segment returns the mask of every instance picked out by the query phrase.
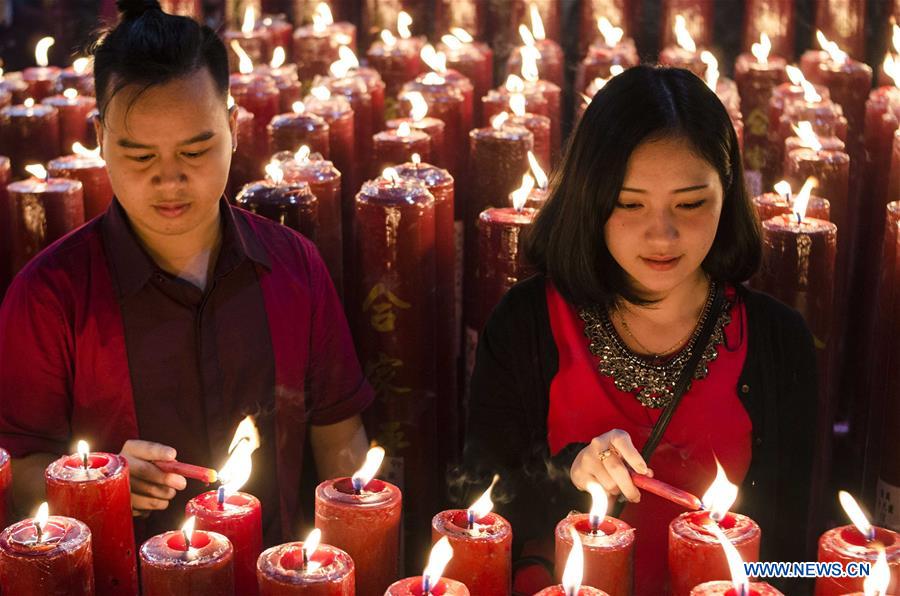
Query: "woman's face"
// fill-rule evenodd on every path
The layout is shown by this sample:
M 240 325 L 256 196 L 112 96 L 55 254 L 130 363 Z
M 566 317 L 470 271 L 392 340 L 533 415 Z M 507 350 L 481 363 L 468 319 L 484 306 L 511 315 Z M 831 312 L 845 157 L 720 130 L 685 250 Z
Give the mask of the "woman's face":
M 638 146 L 628 161 L 624 182 L 615 208 L 604 228 L 605 241 L 612 256 L 626 273 L 633 289 L 641 296 L 652 299 L 662 298 L 683 284 L 695 282 L 702 273 L 700 267 L 714 241 L 723 204 L 723 190 L 717 171 L 706 161 L 693 153 L 687 141 L 676 138 L 648 141 Z

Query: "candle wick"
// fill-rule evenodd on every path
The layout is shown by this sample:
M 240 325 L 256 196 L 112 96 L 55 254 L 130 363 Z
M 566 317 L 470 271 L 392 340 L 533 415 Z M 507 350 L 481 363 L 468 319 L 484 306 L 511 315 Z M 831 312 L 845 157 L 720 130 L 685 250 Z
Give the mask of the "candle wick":
M 42 537 L 43 531 L 39 522 L 35 522 L 34 524 L 36 532 L 36 544 L 38 544 L 42 542 Z
M 82 460 L 83 466 L 85 470 L 88 470 L 89 466 L 88 461 L 88 454 L 86 453 L 82 455 Z
M 182 529 L 182 533 L 185 541 L 186 547 L 186 551 L 189 551 L 191 547 L 191 541 L 187 531 L 183 530 Z
M 423 596 L 431 595 L 431 582 L 430 577 L 426 575 L 423 578 L 422 584 L 423 592 Z
M 309 563 L 309 556 L 307 551 L 305 547 L 301 549 L 302 557 L 302 568 L 305 569 L 308 567 Z
M 219 509 L 224 509 L 225 493 L 225 486 L 220 486 L 217 490 L 217 500 Z
M 799 212 L 795 212 L 796 218 L 797 216 L 797 221 L 798 225 L 801 224 L 802 224 L 802 217 Z

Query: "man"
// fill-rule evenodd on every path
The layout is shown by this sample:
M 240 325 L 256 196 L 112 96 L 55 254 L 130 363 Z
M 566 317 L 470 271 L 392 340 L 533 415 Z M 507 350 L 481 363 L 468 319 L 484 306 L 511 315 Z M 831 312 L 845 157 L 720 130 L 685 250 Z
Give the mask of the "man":
M 350 473 L 363 461 L 368 442 L 358 414 L 373 400 L 352 348 L 346 321 L 324 264 L 312 244 L 294 231 L 232 207 L 222 197 L 236 140 L 236 112 L 227 108 L 228 66 L 225 48 L 212 31 L 188 19 L 164 14 L 153 1 L 122 1 L 123 21 L 103 38 L 95 53 L 95 76 L 100 114 L 96 129 L 116 198 L 106 213 L 48 248 L 18 274 L 0 310 L 0 442 L 13 456 L 14 504 L 28 512 L 42 499 L 44 467 L 80 439 L 88 440 L 93 450 L 121 451 L 130 464 L 133 511 L 146 519 L 148 534 L 180 527 L 186 501 L 206 488 L 175 474 L 165 474 L 152 462 L 175 459 L 220 469 L 237 422 L 253 414 L 262 437 L 247 490 L 263 502 L 265 541 L 270 544 L 297 536 L 300 515 L 298 496 L 306 425 L 319 477 Z

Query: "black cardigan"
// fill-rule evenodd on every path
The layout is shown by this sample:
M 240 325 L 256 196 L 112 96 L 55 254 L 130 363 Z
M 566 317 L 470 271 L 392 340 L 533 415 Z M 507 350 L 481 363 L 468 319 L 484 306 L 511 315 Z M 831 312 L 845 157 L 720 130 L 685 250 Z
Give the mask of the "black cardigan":
M 466 507 L 486 487 L 493 472 L 502 475 L 494 492 L 495 510 L 513 523 L 516 556 L 523 542 L 551 534 L 556 523 L 572 510 L 588 511 L 590 496 L 574 488 L 568 476 L 571 463 L 585 444 L 570 444 L 551 459 L 547 442 L 547 420 L 550 384 L 558 369 L 558 354 L 550 326 L 543 275 L 537 275 L 515 285 L 494 310 L 479 340 L 469 399 L 463 471 L 451 485 L 453 500 Z M 816 364 L 813 340 L 800 314 L 766 295 L 739 286 L 738 295 L 746 304 L 749 350 L 738 383 L 737 392 L 752 421 L 752 460 L 734 509 L 755 519 L 762 528 L 761 559 L 765 561 L 812 560 L 807 537 L 817 409 Z M 805 593 L 806 586 L 794 585 L 789 594 Z

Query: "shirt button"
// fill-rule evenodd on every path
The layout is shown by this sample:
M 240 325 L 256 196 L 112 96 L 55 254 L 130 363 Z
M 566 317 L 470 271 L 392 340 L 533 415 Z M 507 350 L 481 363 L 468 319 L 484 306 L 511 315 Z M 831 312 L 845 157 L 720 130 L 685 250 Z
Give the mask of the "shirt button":
M 750 390 L 750 386 L 747 384 L 743 384 L 740 389 L 741 393 L 746 394 L 748 394 Z

